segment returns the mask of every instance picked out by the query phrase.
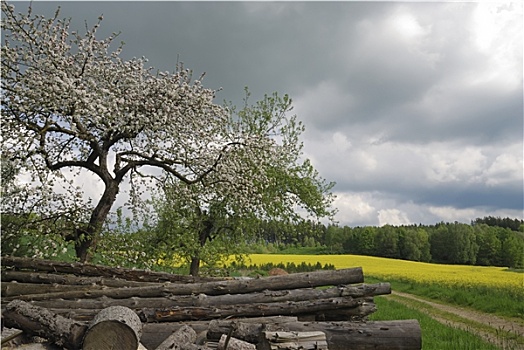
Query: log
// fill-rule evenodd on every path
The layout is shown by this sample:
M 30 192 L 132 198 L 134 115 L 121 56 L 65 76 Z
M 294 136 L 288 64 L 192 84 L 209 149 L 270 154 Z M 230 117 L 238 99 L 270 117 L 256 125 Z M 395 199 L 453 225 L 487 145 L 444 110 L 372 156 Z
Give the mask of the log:
M 119 306 L 112 306 L 101 311 L 93 320 L 86 332 L 83 341 L 83 350 L 124 350 L 137 349 L 139 345 L 142 328 L 140 320 L 134 311 L 128 308 Z
M 234 337 L 254 344 L 259 343 L 262 339 L 262 332 L 271 327 L 271 323 L 252 323 L 236 321 L 228 321 L 212 320 L 209 324 L 207 335 L 208 340 L 219 340 L 224 334 L 228 334 Z
M 184 325 L 176 331 L 170 336 L 163 341 L 156 349 L 157 350 L 181 349 L 184 344 L 194 343 L 196 341 L 197 335 L 194 329 L 187 325 Z
M 70 274 L 60 274 L 36 272 L 12 270 L 1 270 L 1 278 L 2 282 L 6 282 L 15 281 L 21 283 L 38 283 L 72 285 L 97 285 L 111 287 L 130 287 L 150 285 L 155 285 L 155 282 L 145 282 L 131 281 L 119 278 L 98 277 L 92 276 L 77 276 Z
M 329 350 L 344 350 L 348 349 L 348 344 L 351 344 L 351 349 L 362 350 L 372 349 L 385 350 L 420 350 L 422 345 L 421 331 L 420 326 L 417 320 L 402 320 L 395 321 L 351 322 L 347 321 L 341 322 L 288 322 L 252 325 L 245 325 L 238 321 L 220 321 L 220 323 L 210 323 L 210 328 L 208 332 L 208 339 L 216 338 L 220 334 L 227 334 L 232 329 L 240 329 L 241 326 L 245 331 L 251 329 L 252 333 L 246 332 L 243 336 L 233 330 L 233 334 L 240 339 L 248 341 L 259 338 L 261 329 L 270 327 L 272 331 L 290 331 L 301 332 L 320 331 L 325 332 Z
M 301 332 L 265 331 L 261 342 L 258 344 L 257 349 L 262 350 L 277 350 L 281 349 L 294 350 L 327 350 L 328 346 L 325 333 L 320 331 Z
M 391 290 L 389 283 L 374 284 L 376 285 L 348 286 L 342 286 L 325 289 L 315 289 L 307 288 L 290 290 L 272 291 L 264 291 L 256 293 L 238 294 L 230 294 L 214 296 L 208 296 L 204 294 L 194 295 L 183 295 L 174 297 L 154 298 L 147 298 L 133 297 L 125 299 L 113 299 L 105 296 L 93 299 L 59 300 L 54 299 L 33 301 L 32 304 L 47 308 L 100 309 L 116 305 L 124 306 L 135 309 L 144 308 L 160 308 L 178 306 L 216 306 L 238 304 L 249 304 L 260 303 L 324 299 L 349 296 L 356 298 L 386 294 L 390 294 Z
M 89 286 L 68 285 L 50 284 L 37 284 L 29 283 L 7 282 L 2 282 L 1 289 L 1 297 L 9 300 L 20 299 L 19 296 L 30 295 L 35 294 L 52 295 L 55 293 L 66 293 L 70 291 L 79 291 L 88 292 L 92 290 L 98 290 L 107 289 L 107 287 L 95 285 Z
M 9 350 L 12 349 L 21 350 L 62 350 L 64 349 L 53 344 L 45 343 L 27 343 L 29 344 L 25 344 L 12 348 L 11 347 L 3 348 L 1 349 L 5 349 Z
M 69 349 L 77 349 L 81 347 L 82 338 L 87 328 L 84 324 L 71 320 L 55 314 L 44 308 L 31 305 L 23 301 L 16 300 L 9 303 L 3 313 L 4 326 L 19 329 L 32 336 L 37 336 L 48 339 L 54 343 Z
M 285 311 L 279 311 L 279 315 L 284 314 L 290 316 L 296 315 L 299 321 L 350 321 L 361 320 L 376 311 L 376 305 L 371 302 L 364 302 L 360 299 L 354 299 L 353 306 L 328 309 L 313 312 L 309 309 L 303 310 L 303 306 L 298 310 L 292 308 L 296 305 L 285 302 L 280 303 L 284 309 L 287 306 L 289 310 Z M 207 320 L 221 318 L 218 314 L 209 312 L 210 308 L 188 307 L 153 307 L 140 309 L 131 307 L 134 311 L 138 313 L 144 322 L 166 322 L 197 320 L 201 317 L 200 320 Z M 53 313 L 78 321 L 89 322 L 101 310 L 95 309 L 66 308 L 62 309 L 48 308 Z M 249 316 L 239 313 L 248 308 L 253 307 L 253 304 L 239 304 L 230 306 L 238 309 L 238 314 L 230 314 L 234 311 L 224 311 L 224 315 L 235 318 Z M 162 315 L 167 313 L 170 315 L 166 320 L 161 321 Z M 224 309 L 217 306 L 214 310 L 217 312 Z M 261 311 L 257 316 L 263 316 Z M 145 313 L 152 316 L 148 318 Z M 317 301 L 310 301 L 311 304 Z M 275 304 L 275 308 L 280 307 Z M 266 307 L 262 305 L 262 310 Z M 256 313 L 253 310 L 251 314 Z
M 224 280 L 224 278 L 209 278 L 172 274 L 161 272 L 155 272 L 146 270 L 119 268 L 114 268 L 101 265 L 82 263 L 71 263 L 29 258 L 13 257 L 6 256 L 1 258 L 1 265 L 10 268 L 18 270 L 41 271 L 58 272 L 78 275 L 117 278 L 133 281 L 146 282 L 162 282 L 191 283 L 209 281 Z
M 239 339 L 223 334 L 218 343 L 217 350 L 256 350 L 256 346 L 255 345 L 248 342 L 243 341 Z
M 359 300 L 359 305 L 355 307 L 351 308 L 343 308 L 332 310 L 323 310 L 315 313 L 309 314 L 299 315 L 298 317 L 299 321 L 352 321 L 361 320 L 375 312 L 376 312 L 377 308 L 373 302 L 363 302 Z
M 358 306 L 358 301 L 350 297 L 340 298 L 324 299 L 308 301 L 289 302 L 249 304 L 227 305 L 220 307 L 177 307 L 158 309 L 145 308 L 138 312 L 140 319 L 144 322 L 167 322 L 193 320 L 206 320 L 231 317 L 255 317 L 260 316 L 295 315 L 304 314 L 326 310 L 332 310 L 340 308 L 348 308 Z
M 328 344 L 330 350 L 343 350 L 347 349 L 347 344 L 351 344 L 352 349 L 359 349 L 390 350 L 395 349 L 412 350 L 420 350 L 422 347 L 422 341 L 420 325 L 417 320 L 403 320 L 398 321 L 352 322 L 315 322 L 306 324 L 302 323 L 287 324 L 286 326 L 292 331 L 304 331 L 319 330 L 325 332 Z
M 156 297 L 160 296 L 202 294 L 213 295 L 260 292 L 266 290 L 278 290 L 306 288 L 329 285 L 336 285 L 354 283 L 361 283 L 363 278 L 361 268 L 353 268 L 331 271 L 317 271 L 309 273 L 302 273 L 245 280 L 238 280 L 218 281 L 188 284 L 174 284 L 168 283 L 160 285 L 128 288 L 118 288 L 99 290 L 62 292 L 50 293 L 44 295 L 38 294 L 23 295 L 16 298 L 23 300 L 34 300 L 57 299 L 94 298 L 104 296 L 119 299 L 128 298 L 137 296 L 144 297 Z
M 199 334 L 205 331 L 208 338 L 210 337 L 208 331 L 211 323 L 223 324 L 226 332 L 218 334 L 214 339 L 217 343 L 220 338 L 221 334 L 227 334 L 232 321 L 220 320 L 214 320 L 212 321 L 197 321 L 175 322 L 149 323 L 143 324 L 141 342 L 150 349 L 154 349 L 165 339 L 178 329 L 184 325 L 189 325 Z M 272 317 L 260 317 L 246 318 L 235 320 L 237 322 L 241 322 L 247 324 L 257 324 L 260 326 L 264 324 L 295 322 L 297 321 L 297 317 L 285 316 L 276 316 Z M 235 332 L 231 334 L 235 337 Z
M 167 283 L 157 286 L 150 286 L 126 288 L 116 288 L 104 290 L 95 290 L 87 292 L 81 291 L 74 291 L 59 293 L 49 293 L 48 296 L 36 295 L 28 295 L 20 296 L 19 299 L 30 300 L 57 299 L 94 298 L 104 296 L 120 299 L 139 296 L 142 297 L 155 297 L 171 295 L 181 295 L 202 294 L 213 295 L 236 294 L 259 292 L 266 290 L 280 290 L 304 288 L 333 285 L 342 285 L 363 282 L 363 277 L 362 268 L 356 266 L 356 268 L 336 270 L 319 271 L 267 277 L 255 279 L 217 281 L 197 283 Z

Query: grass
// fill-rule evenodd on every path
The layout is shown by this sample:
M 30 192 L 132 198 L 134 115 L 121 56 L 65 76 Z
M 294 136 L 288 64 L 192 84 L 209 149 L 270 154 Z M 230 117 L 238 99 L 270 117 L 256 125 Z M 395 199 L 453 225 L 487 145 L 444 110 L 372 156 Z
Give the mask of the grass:
M 409 282 L 390 279 L 386 281 L 391 284 L 392 290 L 403 292 L 438 301 L 454 305 L 470 308 L 479 311 L 513 319 L 518 322 L 520 320 L 524 325 L 524 304 L 517 299 L 512 295 L 496 289 L 491 289 L 484 287 L 479 287 L 463 288 L 457 287 L 453 289 L 441 285 Z M 383 282 L 383 279 L 372 276 L 365 276 L 366 283 L 374 283 Z
M 372 320 L 397 320 L 414 319 L 418 320 L 421 327 L 423 341 L 422 350 L 454 350 L 458 349 L 465 350 L 497 350 L 497 347 L 464 330 L 457 329 L 443 324 L 435 320 L 426 314 L 422 312 L 409 308 L 398 302 L 384 297 L 375 297 L 374 300 L 379 310 L 372 314 L 369 319 Z
M 334 265 L 337 269 L 362 266 L 366 283 L 383 282 L 390 282 L 393 290 L 401 291 L 461 306 L 472 308 L 479 311 L 490 313 L 505 317 L 524 319 L 524 274 L 517 272 L 509 271 L 505 268 L 433 264 L 375 257 L 348 255 L 291 255 L 269 254 L 253 254 L 249 256 L 252 264 L 291 262 L 298 264 L 302 262 L 313 264 L 317 263 Z
M 425 303 L 416 300 L 408 299 L 397 295 L 393 295 L 387 298 L 392 299 L 397 301 L 412 309 L 418 310 L 430 315 L 435 318 L 453 322 L 454 324 L 461 325 L 462 329 L 466 328 L 471 333 L 477 333 L 484 334 L 493 339 L 497 339 L 500 344 L 504 344 L 508 345 L 503 349 L 510 349 L 514 348 L 509 344 L 524 344 L 524 336 L 520 336 L 515 333 L 515 330 L 512 331 L 501 328 L 496 328 L 488 323 L 484 323 L 479 321 L 466 318 L 460 316 L 434 307 Z

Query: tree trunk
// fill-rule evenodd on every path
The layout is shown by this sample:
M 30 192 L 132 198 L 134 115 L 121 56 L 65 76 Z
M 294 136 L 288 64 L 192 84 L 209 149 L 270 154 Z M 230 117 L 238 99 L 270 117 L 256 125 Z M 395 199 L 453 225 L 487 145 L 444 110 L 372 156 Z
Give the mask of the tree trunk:
M 27 334 L 46 338 L 55 343 L 68 349 L 77 349 L 81 348 L 81 342 L 87 327 L 85 325 L 55 314 L 44 308 L 34 306 L 22 301 L 16 300 L 9 303 L 2 315 L 3 319 L 3 325 L 10 328 L 15 328 L 24 330 Z
M 211 234 L 213 230 L 214 226 L 214 222 L 210 215 L 206 212 L 197 207 L 196 210 L 198 219 L 200 220 L 201 227 L 199 232 L 199 236 L 198 238 L 200 247 L 203 248 L 205 245 L 208 239 L 211 240 Z M 199 274 L 201 260 L 197 253 L 197 254 L 191 258 L 190 271 L 190 275 L 194 276 L 198 276 Z
M 128 308 L 119 306 L 114 306 L 102 310 L 96 315 L 85 334 L 83 342 L 83 350 L 124 350 L 137 349 L 139 345 L 142 328 L 142 324 L 135 312 Z
M 200 258 L 195 256 L 191 258 L 191 261 L 189 274 L 192 276 L 197 276 L 199 275 L 200 263 Z
M 247 304 L 225 305 L 221 307 L 175 307 L 159 309 L 144 308 L 138 313 L 143 322 L 165 322 L 214 319 L 232 317 L 249 317 L 306 314 L 326 310 L 334 310 L 342 308 L 351 308 L 359 306 L 359 301 L 349 297 L 337 298 L 307 301 L 266 303 L 254 304 Z
M 92 212 L 88 225 L 83 229 L 77 229 L 76 235 L 75 246 L 76 255 L 80 262 L 86 262 L 90 260 L 92 254 L 96 248 L 96 237 L 100 231 L 116 199 L 117 193 L 118 195 L 120 181 L 112 179 L 109 173 L 103 177 L 105 185 L 105 190 L 97 205 Z

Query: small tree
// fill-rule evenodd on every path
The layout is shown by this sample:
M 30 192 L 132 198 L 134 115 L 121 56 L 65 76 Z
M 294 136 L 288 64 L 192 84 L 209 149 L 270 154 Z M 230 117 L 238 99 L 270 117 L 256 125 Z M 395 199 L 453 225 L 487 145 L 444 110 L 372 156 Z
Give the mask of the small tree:
M 159 207 L 160 221 L 158 237 L 164 249 L 184 256 L 191 261 L 190 274 L 197 275 L 202 257 L 215 258 L 220 254 L 239 253 L 234 249 L 256 231 L 257 224 L 264 220 L 275 220 L 296 223 L 312 218 L 332 217 L 334 213 L 331 207 L 333 197 L 330 191 L 334 184 L 324 181 L 308 160 L 303 160 L 301 134 L 305 128 L 295 115 L 290 115 L 293 101 L 285 94 L 282 98 L 275 93 L 252 105 L 248 103 L 249 95 L 247 91 L 244 108 L 238 112 L 232 107 L 228 125 L 233 135 L 239 135 L 236 144 L 217 167 L 218 171 L 212 173 L 197 184 L 190 186 L 175 179 L 167 184 Z M 206 243 L 214 239 L 216 243 L 206 250 Z M 242 176 L 234 176 L 238 171 Z M 187 202 L 180 202 L 181 197 Z
M 248 201 L 270 201 L 269 195 L 277 195 L 277 189 L 282 188 L 279 164 L 271 166 L 276 151 L 280 159 L 296 156 L 284 148 L 274 148 L 277 140 L 264 133 L 275 131 L 272 117 L 259 114 L 244 118 L 246 122 L 232 124 L 232 114 L 228 109 L 213 102 L 215 91 L 202 87 L 202 78 L 193 81 L 190 72 L 179 65 L 174 73 L 157 72 L 145 67 L 146 59 L 125 60 L 120 57 L 122 44 L 111 51 L 116 34 L 100 41 L 96 36 L 101 20 L 84 34 L 70 31 L 70 19 L 59 19 L 59 10 L 51 20 L 32 13 L 30 7 L 27 14 L 16 14 L 13 6 L 2 1 L 3 29 L 1 84 L 2 122 L 2 154 L 20 164 L 20 171 L 31 175 L 33 182 L 26 192 L 31 194 L 30 201 L 20 201 L 10 207 L 12 213 L 38 212 L 38 217 L 43 220 L 61 213 L 67 214 L 70 207 L 88 210 L 88 216 L 69 216 L 71 231 L 62 233 L 63 238 L 74 242 L 77 257 L 82 261 L 88 260 L 92 250 L 96 248 L 96 239 L 116 199 L 122 183 L 130 179 L 130 205 L 138 204 L 141 193 L 151 181 L 168 182 L 180 189 L 177 195 L 191 202 L 196 192 L 208 201 L 216 186 L 236 185 L 219 195 L 231 204 L 230 198 L 245 199 L 234 202 L 239 207 Z M 92 206 L 83 202 L 81 189 L 69 187 L 75 195 L 64 194 L 65 181 L 82 173 L 94 175 L 103 185 L 103 192 Z M 259 198 L 251 197 L 251 188 L 269 187 L 276 189 L 266 194 L 258 190 Z M 273 172 L 270 183 L 265 183 L 268 178 L 258 175 Z M 62 201 L 51 199 L 52 195 L 62 195 Z M 258 165 L 264 165 L 265 172 L 256 171 Z M 303 170 L 310 169 L 310 164 L 304 163 Z M 285 132 L 280 137 L 294 136 Z M 283 210 L 275 205 L 273 211 Z

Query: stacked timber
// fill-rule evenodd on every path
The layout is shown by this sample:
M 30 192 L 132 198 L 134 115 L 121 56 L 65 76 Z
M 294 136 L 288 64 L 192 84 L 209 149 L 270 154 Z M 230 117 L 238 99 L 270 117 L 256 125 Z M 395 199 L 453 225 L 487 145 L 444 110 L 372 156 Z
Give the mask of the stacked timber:
M 114 268 L 90 264 L 70 263 L 21 258 L 3 257 L 1 277 L 2 326 L 24 330 L 25 335 L 42 337 L 64 349 L 110 349 L 136 350 L 139 345 L 146 349 L 195 349 L 199 348 L 238 349 L 314 349 L 420 349 L 420 328 L 417 321 L 366 322 L 366 317 L 375 311 L 374 296 L 391 293 L 389 283 L 364 284 L 362 268 L 310 272 L 246 279 L 220 278 L 201 278 L 130 269 Z

